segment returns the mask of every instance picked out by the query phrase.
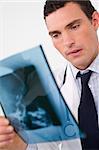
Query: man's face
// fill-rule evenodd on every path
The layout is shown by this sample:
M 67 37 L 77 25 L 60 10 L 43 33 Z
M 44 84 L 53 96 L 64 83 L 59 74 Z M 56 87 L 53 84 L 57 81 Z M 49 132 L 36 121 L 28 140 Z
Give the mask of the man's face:
M 75 3 L 70 2 L 63 7 L 50 14 L 46 17 L 46 23 L 49 33 L 49 34 L 51 37 L 54 45 L 57 50 L 69 61 L 76 67 L 80 69 L 86 69 L 94 59 L 97 55 L 99 50 L 98 43 L 97 32 L 96 34 L 99 24 L 99 14 L 96 12 L 94 12 L 92 16 L 92 20 L 89 20 L 88 18 L 81 9 L 79 5 Z

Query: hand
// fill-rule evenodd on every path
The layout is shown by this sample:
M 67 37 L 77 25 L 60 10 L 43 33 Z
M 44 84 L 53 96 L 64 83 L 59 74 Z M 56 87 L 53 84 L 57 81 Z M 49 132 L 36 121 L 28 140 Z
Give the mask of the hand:
M 8 120 L 4 117 L 0 117 L 0 148 L 2 148 L 13 142 L 13 139 L 15 135 L 14 130 L 14 128 L 10 125 Z
M 4 117 L 0 117 L 0 150 L 25 150 L 27 145 L 28 144 L 24 143 L 24 141 L 15 133 L 14 129 L 10 124 L 9 120 Z

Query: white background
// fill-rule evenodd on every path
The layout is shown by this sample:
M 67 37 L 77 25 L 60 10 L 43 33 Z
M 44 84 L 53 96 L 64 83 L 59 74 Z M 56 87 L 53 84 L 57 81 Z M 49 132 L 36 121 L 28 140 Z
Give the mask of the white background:
M 11 55 L 28 49 L 40 44 L 42 44 L 44 48 L 46 54 L 50 63 L 51 63 L 52 69 L 59 66 L 64 65 L 65 60 L 64 59 L 53 47 L 50 39 L 48 35 L 44 20 L 43 19 L 43 8 L 45 0 L 0 0 L 0 59 L 2 59 Z M 99 11 L 99 0 L 91 0 L 96 9 Z

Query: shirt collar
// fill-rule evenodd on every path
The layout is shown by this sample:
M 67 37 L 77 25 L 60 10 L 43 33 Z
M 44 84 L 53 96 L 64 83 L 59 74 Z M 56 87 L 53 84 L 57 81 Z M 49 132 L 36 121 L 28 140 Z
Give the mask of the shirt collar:
M 94 72 L 99 74 L 99 53 L 98 55 L 88 68 L 88 70 L 92 70 Z
M 74 78 L 76 79 L 77 74 L 80 70 L 75 67 L 70 63 L 69 64 Z
M 88 68 L 86 70 L 82 70 L 84 71 L 78 69 L 75 67 L 70 63 L 69 64 L 72 71 L 72 73 L 75 79 L 76 79 L 77 74 L 80 70 L 81 72 L 81 73 L 86 72 L 89 70 L 93 71 L 94 72 L 99 74 L 99 53 L 98 55 Z

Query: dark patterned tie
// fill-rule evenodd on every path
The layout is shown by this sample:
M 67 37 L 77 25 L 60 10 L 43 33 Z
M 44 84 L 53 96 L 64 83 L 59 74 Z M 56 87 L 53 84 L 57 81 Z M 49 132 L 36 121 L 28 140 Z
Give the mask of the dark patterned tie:
M 78 110 L 78 115 L 79 125 L 82 131 L 85 133 L 86 137 L 82 139 L 81 138 L 82 148 L 85 150 L 99 150 L 99 133 L 98 122 L 98 118 L 96 110 L 93 96 L 91 91 L 88 85 L 88 82 L 90 78 L 92 71 L 90 71 L 86 73 L 81 75 L 82 74 L 78 73 L 77 77 L 80 77 L 81 79 L 81 83 L 82 87 L 81 96 L 80 104 Z

